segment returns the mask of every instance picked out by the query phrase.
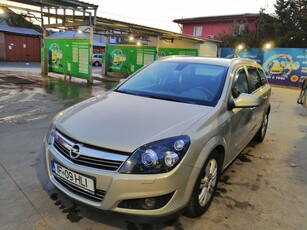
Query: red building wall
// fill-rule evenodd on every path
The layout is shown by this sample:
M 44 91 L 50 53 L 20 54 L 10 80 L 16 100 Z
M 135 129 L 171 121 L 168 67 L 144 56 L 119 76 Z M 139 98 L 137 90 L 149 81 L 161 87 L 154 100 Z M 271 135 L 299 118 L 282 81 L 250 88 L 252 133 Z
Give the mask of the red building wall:
M 202 38 L 208 38 L 209 35 L 213 35 L 215 39 L 219 37 L 220 34 L 224 32 L 224 33 L 229 34 L 233 34 L 233 22 L 224 22 L 226 23 L 220 22 L 214 22 L 212 23 L 206 23 L 184 24 L 182 33 L 185 34 L 189 35 L 193 35 L 195 25 L 196 26 L 202 26 Z M 247 24 L 248 29 L 251 31 L 255 31 L 257 30 L 257 26 L 255 22 L 251 21 L 248 21 Z
M 0 32 L 0 61 L 4 61 L 6 59 L 6 55 L 5 48 L 6 47 L 5 44 L 5 34 L 2 32 Z

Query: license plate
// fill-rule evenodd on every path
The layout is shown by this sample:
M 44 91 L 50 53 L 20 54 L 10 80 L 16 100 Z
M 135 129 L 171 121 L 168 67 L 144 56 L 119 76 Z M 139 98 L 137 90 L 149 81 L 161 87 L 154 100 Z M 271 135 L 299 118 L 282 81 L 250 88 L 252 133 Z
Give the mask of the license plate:
M 82 175 L 72 171 L 53 161 L 51 161 L 51 164 L 53 173 L 67 181 L 80 188 L 88 190 L 92 192 L 96 191 L 95 190 L 94 185 L 94 181 L 93 179 Z

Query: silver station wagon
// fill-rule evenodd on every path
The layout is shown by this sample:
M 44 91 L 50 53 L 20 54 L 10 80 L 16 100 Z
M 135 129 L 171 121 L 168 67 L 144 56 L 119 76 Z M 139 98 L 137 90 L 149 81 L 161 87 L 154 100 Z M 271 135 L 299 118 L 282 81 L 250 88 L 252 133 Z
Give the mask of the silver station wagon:
M 265 137 L 270 109 L 271 88 L 260 65 L 248 59 L 230 59 L 195 57 L 179 57 L 174 56 L 160 59 L 140 70 L 112 90 L 104 94 L 79 103 L 59 113 L 54 119 L 45 139 L 46 165 L 50 180 L 60 190 L 71 198 L 100 209 L 135 215 L 162 216 L 184 211 L 189 217 L 197 217 L 203 214 L 210 206 L 220 176 L 223 171 L 249 143 L 252 139 L 260 143 Z

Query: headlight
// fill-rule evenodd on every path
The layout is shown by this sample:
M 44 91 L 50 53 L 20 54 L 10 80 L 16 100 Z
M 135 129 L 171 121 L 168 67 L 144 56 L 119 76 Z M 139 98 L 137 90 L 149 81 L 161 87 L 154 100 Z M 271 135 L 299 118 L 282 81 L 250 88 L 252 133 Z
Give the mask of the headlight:
M 181 160 L 184 156 L 188 149 L 190 145 L 190 138 L 187 136 L 177 136 L 150 143 L 142 146 L 136 150 L 134 152 L 127 160 L 124 165 L 120 168 L 119 173 L 141 174 L 146 174 L 163 173 L 171 171 Z
M 52 122 L 49 127 L 45 135 L 44 141 L 49 145 L 52 144 L 54 136 L 55 128 L 54 123 Z
M 63 110 L 57 113 L 53 118 L 51 124 L 50 124 L 48 129 L 45 135 L 44 140 L 48 145 L 52 144 L 54 136 L 55 126 L 55 124 L 57 120 L 67 109 Z

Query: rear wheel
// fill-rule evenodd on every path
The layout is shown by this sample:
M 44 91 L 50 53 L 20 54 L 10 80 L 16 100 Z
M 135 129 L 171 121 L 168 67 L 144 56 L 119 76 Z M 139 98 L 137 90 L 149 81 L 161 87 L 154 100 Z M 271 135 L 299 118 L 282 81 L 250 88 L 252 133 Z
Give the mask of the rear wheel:
M 260 143 L 264 140 L 266 133 L 268 125 L 268 122 L 269 116 L 268 112 L 264 115 L 260 129 L 258 131 L 254 137 L 253 140 L 259 143 Z
M 194 188 L 189 202 L 186 209 L 186 215 L 190 217 L 198 217 L 207 211 L 212 201 L 215 192 L 217 187 L 219 176 L 221 170 L 220 165 L 220 160 L 218 152 L 215 149 L 209 156 L 205 164 L 198 177 Z

